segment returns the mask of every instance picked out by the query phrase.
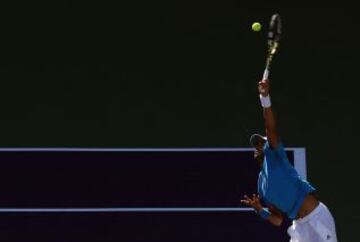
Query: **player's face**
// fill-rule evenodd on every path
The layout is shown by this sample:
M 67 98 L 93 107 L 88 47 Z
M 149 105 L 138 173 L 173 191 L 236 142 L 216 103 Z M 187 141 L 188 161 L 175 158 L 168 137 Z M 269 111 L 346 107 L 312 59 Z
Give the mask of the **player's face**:
M 264 146 L 265 142 L 263 141 L 261 141 L 255 146 L 254 157 L 260 164 L 260 166 L 263 162 L 264 156 Z

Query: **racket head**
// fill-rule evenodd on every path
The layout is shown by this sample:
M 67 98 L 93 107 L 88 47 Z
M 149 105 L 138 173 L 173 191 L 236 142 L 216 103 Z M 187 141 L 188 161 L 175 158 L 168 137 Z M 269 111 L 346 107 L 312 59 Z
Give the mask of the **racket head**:
M 269 27 L 268 36 L 268 54 L 274 55 L 278 49 L 280 43 L 282 32 L 282 23 L 281 19 L 280 14 L 276 13 L 271 16 Z
M 282 24 L 280 14 L 277 13 L 272 15 L 270 20 L 268 33 L 267 40 L 268 47 L 265 70 L 263 74 L 263 80 L 267 80 L 269 78 L 270 72 L 270 68 L 273 57 L 277 52 L 279 48 L 281 38 L 282 30 Z

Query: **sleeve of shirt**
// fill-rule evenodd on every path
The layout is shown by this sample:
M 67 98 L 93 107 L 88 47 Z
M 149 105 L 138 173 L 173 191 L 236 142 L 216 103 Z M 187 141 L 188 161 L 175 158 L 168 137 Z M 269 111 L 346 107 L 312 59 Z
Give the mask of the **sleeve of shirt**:
M 284 161 L 288 161 L 287 155 L 286 153 L 283 145 L 282 142 L 279 142 L 277 147 L 274 149 L 271 148 L 268 141 L 267 141 L 264 149 L 265 155 L 271 156 L 273 159 L 278 160 L 282 162 Z

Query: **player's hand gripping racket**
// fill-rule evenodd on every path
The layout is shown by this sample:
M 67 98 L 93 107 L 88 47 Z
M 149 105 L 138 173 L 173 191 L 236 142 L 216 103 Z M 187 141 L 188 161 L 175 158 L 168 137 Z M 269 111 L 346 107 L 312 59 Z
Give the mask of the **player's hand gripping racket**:
M 279 14 L 273 14 L 270 21 L 269 28 L 267 42 L 268 47 L 267 54 L 265 70 L 263 74 L 263 80 L 267 80 L 269 77 L 271 64 L 273 57 L 276 53 L 279 47 L 279 43 L 281 38 L 281 34 L 282 30 L 281 29 L 281 19 Z

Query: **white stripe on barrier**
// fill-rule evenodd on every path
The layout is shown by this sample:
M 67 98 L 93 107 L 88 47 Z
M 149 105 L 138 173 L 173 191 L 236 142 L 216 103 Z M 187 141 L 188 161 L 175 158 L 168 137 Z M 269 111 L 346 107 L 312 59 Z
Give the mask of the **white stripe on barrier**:
M 235 207 L 210 207 L 206 208 L 202 207 L 188 207 L 174 208 L 170 207 L 164 208 L 156 208 L 148 207 L 146 208 L 1 208 L 0 213 L 83 213 L 81 212 L 90 213 L 110 213 L 108 212 L 114 213 L 118 212 L 119 213 L 144 213 L 165 212 L 242 212 L 255 211 L 251 208 Z

